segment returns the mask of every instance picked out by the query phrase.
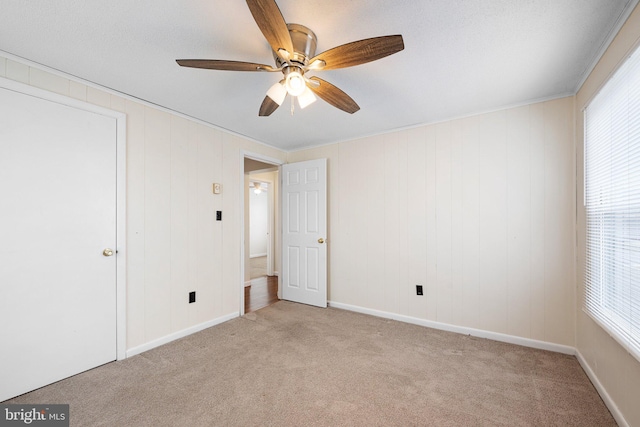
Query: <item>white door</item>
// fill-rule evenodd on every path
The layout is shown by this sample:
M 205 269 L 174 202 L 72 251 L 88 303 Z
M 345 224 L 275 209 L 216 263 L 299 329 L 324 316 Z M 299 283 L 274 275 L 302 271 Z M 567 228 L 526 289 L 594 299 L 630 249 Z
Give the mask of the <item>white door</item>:
M 326 226 L 326 158 L 309 161 L 282 165 L 282 249 L 282 295 L 283 299 L 321 307 L 327 307 L 327 273 L 326 269 L 327 259 Z
M 5 89 L 0 89 L 0 239 L 0 401 L 16 396 L 116 359 L 116 256 L 102 255 L 106 248 L 116 249 L 116 119 Z

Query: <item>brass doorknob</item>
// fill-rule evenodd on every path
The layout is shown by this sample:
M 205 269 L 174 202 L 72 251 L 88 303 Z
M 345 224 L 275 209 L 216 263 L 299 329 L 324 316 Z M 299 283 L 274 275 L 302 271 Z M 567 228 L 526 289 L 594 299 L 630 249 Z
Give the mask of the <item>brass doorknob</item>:
M 324 239 L 323 238 L 319 238 L 318 241 L 318 243 L 322 244 L 324 243 Z
M 114 253 L 113 249 L 107 248 L 103 250 L 103 256 L 108 257 L 113 255 Z

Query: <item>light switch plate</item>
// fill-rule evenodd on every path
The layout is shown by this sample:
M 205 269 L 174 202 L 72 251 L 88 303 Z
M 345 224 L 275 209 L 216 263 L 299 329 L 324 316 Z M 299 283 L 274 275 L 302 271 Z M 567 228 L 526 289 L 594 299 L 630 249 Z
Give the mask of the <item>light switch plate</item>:
M 216 194 L 220 194 L 221 192 L 221 184 L 217 183 L 214 183 L 213 186 L 213 193 Z

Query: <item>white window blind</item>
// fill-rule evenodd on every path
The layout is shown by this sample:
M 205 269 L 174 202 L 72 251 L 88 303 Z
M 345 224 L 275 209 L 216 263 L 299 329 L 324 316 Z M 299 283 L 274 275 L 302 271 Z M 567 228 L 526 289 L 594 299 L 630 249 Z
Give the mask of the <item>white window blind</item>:
M 585 311 L 593 318 L 633 355 L 640 361 L 640 49 L 636 49 L 585 109 L 585 200 L 587 228 L 586 257 L 586 286 Z

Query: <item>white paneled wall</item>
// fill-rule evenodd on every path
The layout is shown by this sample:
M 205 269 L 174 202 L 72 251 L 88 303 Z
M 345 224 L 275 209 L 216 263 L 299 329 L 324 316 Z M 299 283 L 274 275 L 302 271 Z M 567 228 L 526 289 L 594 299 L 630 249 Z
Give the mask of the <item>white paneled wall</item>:
M 285 153 L 177 115 L 62 76 L 0 55 L 0 76 L 125 113 L 127 120 L 127 349 L 143 349 L 196 327 L 239 314 L 241 279 L 241 214 L 240 210 L 242 149 L 283 160 Z M 213 182 L 222 183 L 222 194 L 213 196 L 211 187 Z M 197 291 L 197 303 L 188 305 L 189 291 Z M 223 210 L 223 222 L 215 221 L 215 210 Z
M 574 345 L 574 205 L 575 176 L 573 134 L 574 100 L 570 97 L 293 153 L 289 153 L 289 162 L 322 157 L 329 158 L 330 284 L 330 301 L 384 312 L 570 346 Z M 425 296 L 416 296 L 416 284 L 424 285 Z

